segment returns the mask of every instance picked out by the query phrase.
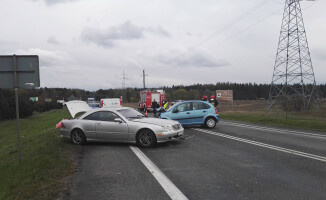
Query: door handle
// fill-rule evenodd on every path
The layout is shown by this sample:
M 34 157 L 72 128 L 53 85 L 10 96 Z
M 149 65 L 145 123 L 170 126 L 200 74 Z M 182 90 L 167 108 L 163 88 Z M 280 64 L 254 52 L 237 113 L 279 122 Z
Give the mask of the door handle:
M 203 111 L 203 113 L 206 113 L 208 111 Z
M 97 123 L 97 125 L 101 125 L 101 123 Z
M 185 113 L 188 114 L 190 114 L 190 112 Z

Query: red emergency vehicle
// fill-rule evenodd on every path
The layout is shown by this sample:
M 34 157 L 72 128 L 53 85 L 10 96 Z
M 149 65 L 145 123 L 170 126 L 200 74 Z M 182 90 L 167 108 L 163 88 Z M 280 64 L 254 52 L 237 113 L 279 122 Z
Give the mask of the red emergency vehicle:
M 152 109 L 152 103 L 154 100 L 155 98 L 156 102 L 160 105 L 161 108 L 162 104 L 162 101 L 165 100 L 165 91 L 161 90 L 155 90 L 151 91 L 149 90 L 145 90 L 140 92 L 139 108 L 139 110 L 145 110 Z

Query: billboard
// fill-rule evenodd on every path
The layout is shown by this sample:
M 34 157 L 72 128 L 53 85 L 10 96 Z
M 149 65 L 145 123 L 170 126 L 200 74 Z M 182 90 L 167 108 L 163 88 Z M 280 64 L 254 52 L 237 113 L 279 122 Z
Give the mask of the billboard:
M 216 90 L 216 97 L 218 101 L 222 101 L 233 102 L 233 90 Z

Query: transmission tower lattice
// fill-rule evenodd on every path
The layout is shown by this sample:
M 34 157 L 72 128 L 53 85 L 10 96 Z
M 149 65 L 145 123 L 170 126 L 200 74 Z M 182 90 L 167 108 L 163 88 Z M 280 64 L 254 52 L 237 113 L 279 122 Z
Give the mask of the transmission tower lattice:
M 299 0 L 286 0 L 283 17 L 279 40 L 273 75 L 270 91 L 268 105 L 267 109 L 270 110 L 275 104 L 286 103 L 290 100 L 300 101 L 305 111 L 312 106 L 318 107 L 318 97 L 315 78 L 309 49 Z

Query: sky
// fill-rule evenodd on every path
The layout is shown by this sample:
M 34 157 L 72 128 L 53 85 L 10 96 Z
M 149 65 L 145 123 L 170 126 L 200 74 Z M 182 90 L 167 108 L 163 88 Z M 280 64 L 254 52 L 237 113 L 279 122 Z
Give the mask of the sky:
M 121 88 L 125 79 L 125 87 L 143 87 L 142 70 L 146 71 L 146 87 L 157 87 L 177 85 L 205 84 L 221 82 L 254 83 L 271 83 L 285 0 L 201 0 L 50 0 L 0 0 L 0 55 L 38 55 L 40 62 L 40 73 L 41 87 L 56 87 L 77 88 L 89 90 L 116 88 Z M 301 5 L 317 84 L 326 84 L 326 38 L 325 14 L 326 1 L 317 0 L 316 2 L 308 1 L 301 1 Z

